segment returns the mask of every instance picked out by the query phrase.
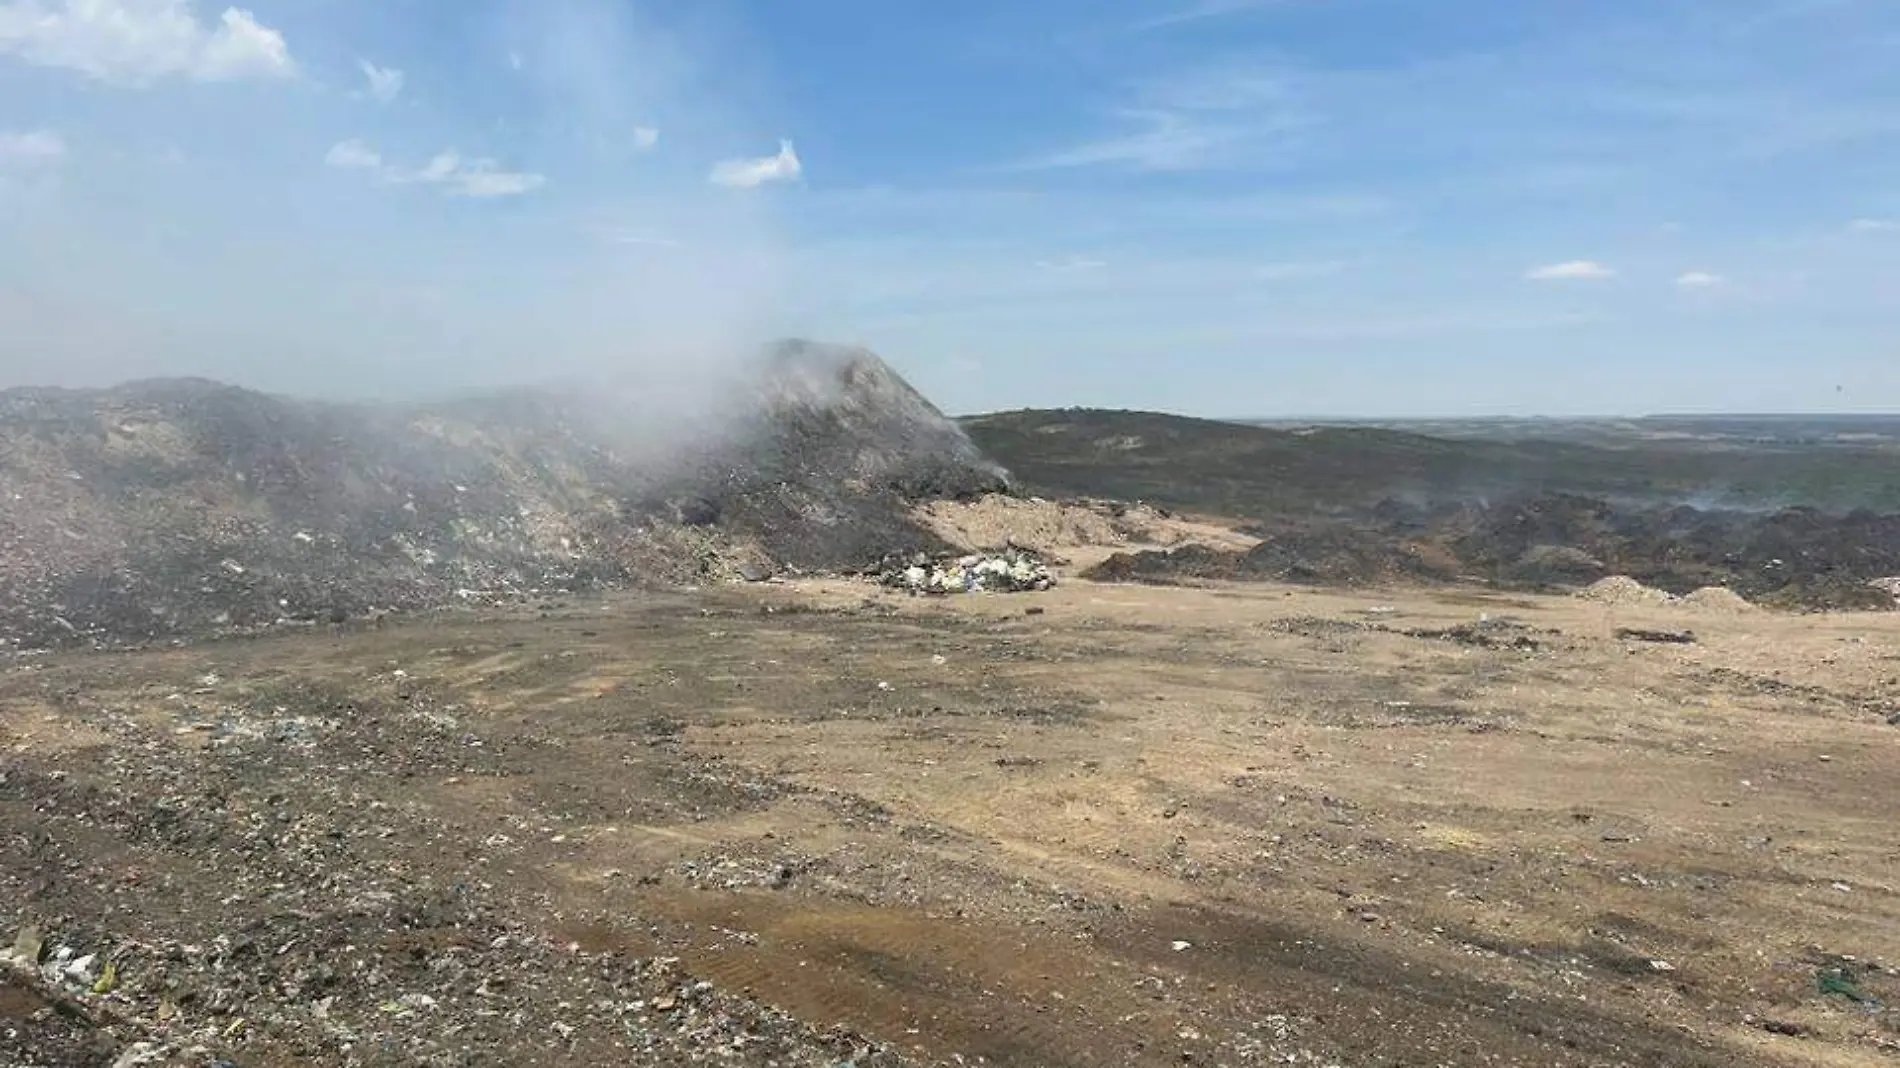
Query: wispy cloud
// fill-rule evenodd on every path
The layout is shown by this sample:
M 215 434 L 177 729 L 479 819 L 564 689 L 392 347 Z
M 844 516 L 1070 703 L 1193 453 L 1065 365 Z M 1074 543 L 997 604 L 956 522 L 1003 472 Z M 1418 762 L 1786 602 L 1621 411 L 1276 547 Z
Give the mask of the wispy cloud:
M 1679 287 L 1685 289 L 1707 289 L 1721 287 L 1727 283 L 1727 278 L 1718 274 L 1697 270 L 1683 273 L 1675 279 L 1675 284 Z
M 380 67 L 367 59 L 359 61 L 360 68 L 367 82 L 366 91 L 371 98 L 383 103 L 393 102 L 402 93 L 405 82 L 405 73 L 398 69 Z
M 1079 256 L 1056 260 L 1037 261 L 1035 265 L 1039 270 L 1063 273 L 1068 273 L 1099 270 L 1109 265 L 1103 260 Z
M 1900 219 L 1861 218 L 1853 220 L 1847 228 L 1853 232 L 1864 233 L 1900 233 Z
M 622 246 L 638 246 L 668 248 L 682 247 L 684 243 L 678 239 L 650 232 L 646 230 L 612 227 L 597 227 L 591 231 L 597 239 L 606 244 Z
M 1345 272 L 1352 265 L 1340 260 L 1291 261 L 1261 264 L 1251 269 L 1251 278 L 1260 281 L 1287 281 L 1330 277 Z
M 171 77 L 210 82 L 254 78 L 288 78 L 297 73 L 282 32 L 263 25 L 247 10 L 227 8 L 215 26 L 200 21 L 189 0 L 13 0 L 0 4 L 0 54 L 10 54 L 37 66 L 72 70 L 101 81 L 138 86 Z
M 1043 170 L 1105 166 L 1152 172 L 1179 172 L 1255 165 L 1285 159 L 1294 135 L 1320 122 L 1294 83 L 1277 71 L 1245 67 L 1227 70 L 1197 70 L 1177 76 L 1151 79 L 1129 86 L 1127 102 L 1106 113 L 1125 132 L 1081 142 L 1009 165 L 1002 170 Z
M 1539 281 L 1603 280 L 1617 277 L 1614 270 L 1598 262 L 1587 260 L 1576 260 L 1542 266 L 1528 271 L 1525 276 L 1528 280 Z
M 384 164 L 380 155 L 360 141 L 353 139 L 335 144 L 326 155 L 325 161 L 328 166 L 346 169 L 380 170 Z
M 1136 22 L 1132 28 L 1139 31 L 1162 29 L 1282 5 L 1287 0 L 1197 0 L 1167 13 Z
M 496 160 L 484 158 L 465 159 L 453 150 L 440 153 L 419 169 L 407 169 L 388 164 L 378 152 L 356 139 L 334 145 L 326 155 L 325 163 L 334 168 L 372 172 L 389 184 L 423 184 L 443 187 L 449 194 L 481 199 L 521 195 L 539 188 L 545 181 L 543 175 L 503 170 Z
M 633 132 L 633 146 L 638 151 L 650 151 L 658 145 L 661 133 L 657 127 L 649 126 L 637 126 Z
M 0 167 L 13 166 L 37 167 L 56 162 L 64 158 L 67 152 L 66 144 L 60 136 L 50 131 L 40 130 L 25 132 L 10 132 L 0 131 Z
M 754 188 L 765 184 L 797 180 L 802 174 L 802 163 L 791 140 L 781 140 L 778 154 L 769 157 L 733 159 L 715 164 L 709 175 L 709 180 L 714 184 L 730 188 Z

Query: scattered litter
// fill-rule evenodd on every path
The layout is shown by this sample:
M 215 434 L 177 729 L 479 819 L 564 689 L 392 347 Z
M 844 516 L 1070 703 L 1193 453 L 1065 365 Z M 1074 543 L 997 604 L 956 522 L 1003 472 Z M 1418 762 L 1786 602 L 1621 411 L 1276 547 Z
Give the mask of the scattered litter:
M 1616 639 L 1653 643 L 1670 644 L 1695 644 L 1698 640 L 1693 631 L 1665 631 L 1626 627 L 1616 629 L 1615 634 Z
M 1875 578 L 1867 583 L 1868 587 L 1884 593 L 1893 598 L 1897 606 L 1900 606 L 1900 576 Z
M 918 594 L 941 595 L 982 592 L 1014 593 L 1049 590 L 1057 580 L 1039 555 L 1023 550 L 1010 550 L 996 555 L 970 555 L 933 561 L 914 556 L 903 567 L 891 566 L 879 571 L 878 580 L 882 585 Z
M 1816 987 L 1818 992 L 1824 996 L 1832 996 L 1841 997 L 1859 1004 L 1869 1004 L 1874 1000 L 1862 990 L 1857 979 L 1844 967 L 1831 967 L 1819 970 L 1816 974 Z
M 165 1049 L 150 1042 L 141 1041 L 130 1046 L 112 1062 L 112 1068 L 142 1068 L 142 1066 L 161 1064 L 166 1058 Z
M 1181 952 L 1191 948 L 1191 943 L 1183 940 L 1176 940 L 1172 942 L 1172 949 L 1176 952 Z
M 1653 959 L 1649 961 L 1649 965 L 1653 971 L 1660 972 L 1672 972 L 1676 970 L 1675 966 L 1666 960 L 1658 959 Z
M 94 954 L 87 954 L 74 960 L 63 968 L 65 977 L 81 985 L 89 986 L 98 978 L 93 969 L 98 957 Z

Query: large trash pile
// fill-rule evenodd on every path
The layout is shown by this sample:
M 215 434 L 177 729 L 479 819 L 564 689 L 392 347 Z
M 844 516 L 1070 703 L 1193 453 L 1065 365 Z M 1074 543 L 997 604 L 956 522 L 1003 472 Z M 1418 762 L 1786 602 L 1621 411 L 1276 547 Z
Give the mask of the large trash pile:
M 502 604 L 628 584 L 700 581 L 787 569 L 858 570 L 888 552 L 948 552 L 953 546 L 911 518 L 918 502 L 1002 491 L 1008 477 L 888 365 L 864 350 L 786 341 L 745 366 L 722 392 L 660 426 L 648 426 L 652 398 L 528 389 L 409 407 L 303 401 L 197 380 L 159 380 L 104 390 L 0 389 L 0 653 L 56 646 L 180 639 L 208 633 L 342 622 L 451 605 Z
M 943 595 L 982 592 L 1016 593 L 1048 590 L 1056 584 L 1056 577 L 1039 555 L 1021 550 L 1012 550 L 999 554 L 976 554 L 933 560 L 920 554 L 901 565 L 888 566 L 879 572 L 879 581 L 884 586 L 917 594 Z

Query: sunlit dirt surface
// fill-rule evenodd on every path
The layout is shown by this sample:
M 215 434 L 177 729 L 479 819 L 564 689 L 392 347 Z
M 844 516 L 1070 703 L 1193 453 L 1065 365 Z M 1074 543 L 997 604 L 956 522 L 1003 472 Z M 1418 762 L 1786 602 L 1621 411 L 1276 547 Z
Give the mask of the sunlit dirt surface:
M 24 986 L 0 989 L 0 1064 L 104 1065 L 141 1039 L 173 1056 L 257 1064 L 473 1064 L 1576 1065 L 1891 1064 L 1900 1054 L 1900 851 L 1891 816 L 1900 758 L 1900 617 L 1711 615 L 1451 590 L 1156 589 L 1072 583 L 1046 595 L 913 598 L 839 580 L 569 603 L 540 612 L 414 621 L 148 652 L 16 659 L 0 678 L 0 946 L 31 924 L 56 946 L 123 960 L 116 988 L 98 996 L 66 984 L 67 1016 Z M 1617 640 L 1627 627 L 1695 631 L 1695 645 Z

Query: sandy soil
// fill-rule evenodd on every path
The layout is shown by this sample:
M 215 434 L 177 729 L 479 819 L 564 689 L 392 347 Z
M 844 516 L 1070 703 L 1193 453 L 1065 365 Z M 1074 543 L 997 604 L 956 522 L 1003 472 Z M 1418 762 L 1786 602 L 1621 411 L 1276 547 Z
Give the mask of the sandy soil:
M 1259 544 L 1259 539 L 1236 531 L 1231 523 L 1217 518 L 1180 515 L 1147 505 L 1107 501 L 1060 501 L 993 494 L 970 500 L 939 500 L 918 506 L 912 517 L 953 546 L 972 552 L 1000 549 L 1012 545 L 1037 551 L 1082 571 L 1116 552 L 1175 548 L 1192 543 L 1224 551 L 1244 551 Z
M 1900 616 L 1713 613 L 1459 591 L 1064 586 L 1048 594 L 927 599 L 817 580 L 148 652 L 17 661 L 0 680 L 0 946 L 29 924 L 60 944 L 124 961 L 112 993 L 61 995 L 98 1019 L 60 1023 L 36 994 L 0 987 L 0 1063 L 103 1064 L 134 1039 L 245 1064 L 805 1064 L 1874 1065 L 1900 1057 L 1900 855 L 1887 806 L 1900 775 Z M 1682 629 L 1696 645 L 1617 641 L 1617 628 Z

